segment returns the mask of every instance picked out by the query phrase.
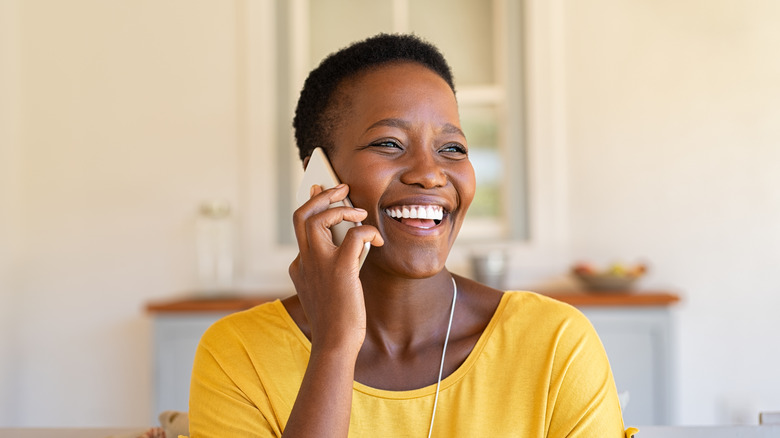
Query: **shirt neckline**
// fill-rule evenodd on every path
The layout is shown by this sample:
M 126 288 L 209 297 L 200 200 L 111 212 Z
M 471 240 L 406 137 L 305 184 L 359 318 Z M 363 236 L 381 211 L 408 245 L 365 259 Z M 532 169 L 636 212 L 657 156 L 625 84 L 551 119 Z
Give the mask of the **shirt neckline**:
M 480 356 L 492 333 L 499 322 L 512 292 L 504 292 L 494 313 L 474 347 L 465 360 L 454 372 L 442 380 L 440 386 L 440 392 L 456 383 L 466 375 Z M 375 388 L 353 380 L 353 389 L 359 392 L 376 397 L 390 399 L 408 399 L 428 396 L 434 393 L 436 388 L 436 383 L 424 387 L 408 390 L 388 390 Z M 292 318 L 280 300 L 275 300 L 273 304 L 290 329 L 293 334 L 302 344 L 307 351 L 311 352 L 311 343 Z

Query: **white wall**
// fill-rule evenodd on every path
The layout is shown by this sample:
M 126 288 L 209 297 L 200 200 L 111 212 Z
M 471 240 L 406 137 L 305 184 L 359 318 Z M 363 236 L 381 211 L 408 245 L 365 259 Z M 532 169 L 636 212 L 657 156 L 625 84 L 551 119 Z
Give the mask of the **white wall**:
M 149 299 L 173 296 L 194 286 L 192 222 L 196 205 L 204 199 L 225 198 L 237 204 L 243 195 L 253 198 L 252 213 L 263 221 L 263 197 L 252 192 L 246 181 L 266 181 L 256 192 L 272 193 L 272 158 L 253 154 L 251 168 L 268 171 L 258 178 L 242 175 L 245 137 L 255 127 L 242 131 L 243 84 L 255 60 L 241 59 L 240 17 L 246 2 L 53 0 L 1 0 L 0 5 L 0 93 L 0 328 L 0 425 L 84 426 L 148 424 L 151 412 L 150 326 L 142 307 Z M 561 28 L 534 23 L 564 50 L 552 65 L 566 69 L 543 76 L 565 113 L 563 131 L 535 136 L 564 144 L 564 154 L 556 157 L 565 170 L 568 199 L 547 200 L 570 214 L 556 220 L 565 226 L 574 257 L 608 261 L 615 257 L 648 257 L 653 267 L 645 285 L 672 288 L 685 296 L 679 311 L 679 422 L 684 424 L 741 422 L 743 408 L 752 422 L 758 409 L 780 409 L 780 386 L 775 369 L 780 353 L 773 346 L 780 324 L 774 315 L 780 296 L 775 276 L 780 246 L 780 145 L 779 78 L 780 12 L 775 0 L 721 0 L 630 2 L 619 0 L 533 2 L 552 11 Z
M 98 0 L 48 1 L 4 1 L 5 10 L 16 13 L 3 19 L 17 25 L 17 49 L 5 50 L 4 64 L 14 51 L 21 53 L 19 99 L 14 109 L 18 138 L 2 137 L 15 161 L 12 169 L 18 177 L 14 188 L 3 200 L 11 198 L 20 222 L 3 226 L 3 237 L 13 234 L 20 242 L 15 253 L 17 282 L 12 285 L 3 280 L 3 308 L 10 297 L 14 321 L 3 315 L 4 326 L 13 323 L 15 354 L 9 354 L 4 342 L 0 384 L 16 411 L 2 422 L 16 426 L 137 425 L 149 424 L 151 388 L 150 325 L 142 307 L 150 298 L 165 298 L 192 288 L 194 275 L 192 225 L 197 205 L 205 199 L 223 198 L 235 203 L 238 191 L 236 17 L 234 2 L 180 1 L 107 2 Z
M 622 0 L 572 0 L 565 2 L 567 125 L 572 251 L 575 257 L 599 261 L 648 259 L 652 270 L 644 285 L 671 288 L 684 296 L 679 311 L 678 371 L 679 422 L 690 424 L 757 422 L 758 409 L 780 409 L 779 337 L 780 283 L 776 278 L 780 261 L 780 29 L 780 2 L 769 0 L 708 0 L 629 2 Z
M 15 327 L 15 296 L 12 292 L 14 284 L 13 278 L 18 241 L 15 231 L 18 227 L 18 216 L 16 208 L 18 204 L 19 157 L 19 120 L 18 115 L 19 93 L 19 65 L 18 22 L 14 18 L 18 13 L 15 2 L 0 2 L 0 359 L 0 418 L 0 424 L 7 424 L 16 414 L 13 394 L 17 393 L 15 385 L 15 363 L 7 359 L 16 356 L 14 331 Z

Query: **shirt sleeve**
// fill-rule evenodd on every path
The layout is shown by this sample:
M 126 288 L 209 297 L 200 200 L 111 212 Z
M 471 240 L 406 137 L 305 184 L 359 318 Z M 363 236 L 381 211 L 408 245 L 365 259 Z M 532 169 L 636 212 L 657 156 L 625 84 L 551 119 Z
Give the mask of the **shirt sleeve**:
M 252 400 L 241 387 L 243 379 L 254 374 L 246 353 L 241 351 L 241 343 L 232 339 L 229 332 L 212 327 L 203 336 L 196 352 L 190 386 L 190 438 L 230 437 L 281 437 L 281 431 L 263 415 L 256 396 Z M 220 345 L 218 349 L 210 348 L 216 344 Z
M 554 369 L 551 383 L 549 402 L 553 404 L 548 433 L 548 438 L 567 437 L 621 437 L 625 436 L 621 410 L 613 377 L 607 356 L 602 344 L 595 330 L 585 316 L 577 311 L 561 325 L 557 333 Z

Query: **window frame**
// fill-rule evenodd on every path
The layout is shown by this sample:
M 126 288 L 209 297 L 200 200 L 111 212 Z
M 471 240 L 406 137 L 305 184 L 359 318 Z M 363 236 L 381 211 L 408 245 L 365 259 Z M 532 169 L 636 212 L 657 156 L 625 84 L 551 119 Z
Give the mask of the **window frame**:
M 306 75 L 305 44 L 308 34 L 301 24 L 289 17 L 305 15 L 306 0 L 288 1 L 264 0 L 260 2 L 243 2 L 238 34 L 239 108 L 239 130 L 243 158 L 239 172 L 240 207 L 238 213 L 239 228 L 242 238 L 239 244 L 239 289 L 278 294 L 293 289 L 286 269 L 298 253 L 294 245 L 279 243 L 277 237 L 281 224 L 289 224 L 291 219 L 281 212 L 286 202 L 292 202 L 294 187 L 288 193 L 278 189 L 281 181 L 291 185 L 302 172 L 295 148 L 288 141 L 292 108 L 279 112 L 278 105 L 282 98 L 294 103 L 298 90 L 289 83 L 301 84 L 304 78 L 279 74 L 279 60 L 285 56 L 278 48 L 280 42 L 297 48 L 297 59 L 289 59 L 298 75 Z M 527 238 L 483 242 L 461 239 L 456 243 L 448 261 L 448 269 L 469 275 L 469 256 L 476 251 L 499 248 L 509 253 L 510 270 L 507 282 L 510 286 L 533 285 L 543 278 L 558 274 L 568 263 L 569 248 L 567 202 L 563 20 L 563 0 L 526 0 L 519 2 L 500 0 L 498 4 L 519 9 L 522 26 L 506 26 L 506 38 L 520 41 L 522 80 L 516 84 L 520 98 L 514 111 L 523 119 L 521 132 L 504 135 L 521 135 L 525 143 L 524 154 L 525 172 L 516 172 L 512 184 L 526 184 Z M 283 19 L 292 31 L 290 35 L 284 35 L 276 23 Z M 498 13 L 507 14 L 508 10 L 496 8 Z

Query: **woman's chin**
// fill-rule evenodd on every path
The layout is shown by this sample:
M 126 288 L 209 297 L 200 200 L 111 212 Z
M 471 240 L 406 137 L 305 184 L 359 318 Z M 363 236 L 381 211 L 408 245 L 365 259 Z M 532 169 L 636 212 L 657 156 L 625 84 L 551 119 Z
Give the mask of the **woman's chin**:
M 437 251 L 416 251 L 412 254 L 397 255 L 395 256 L 383 251 L 383 247 L 372 248 L 366 260 L 366 267 L 392 273 L 392 274 L 403 278 L 418 279 L 422 279 L 429 278 L 439 273 L 445 268 L 446 254 L 443 256 Z

